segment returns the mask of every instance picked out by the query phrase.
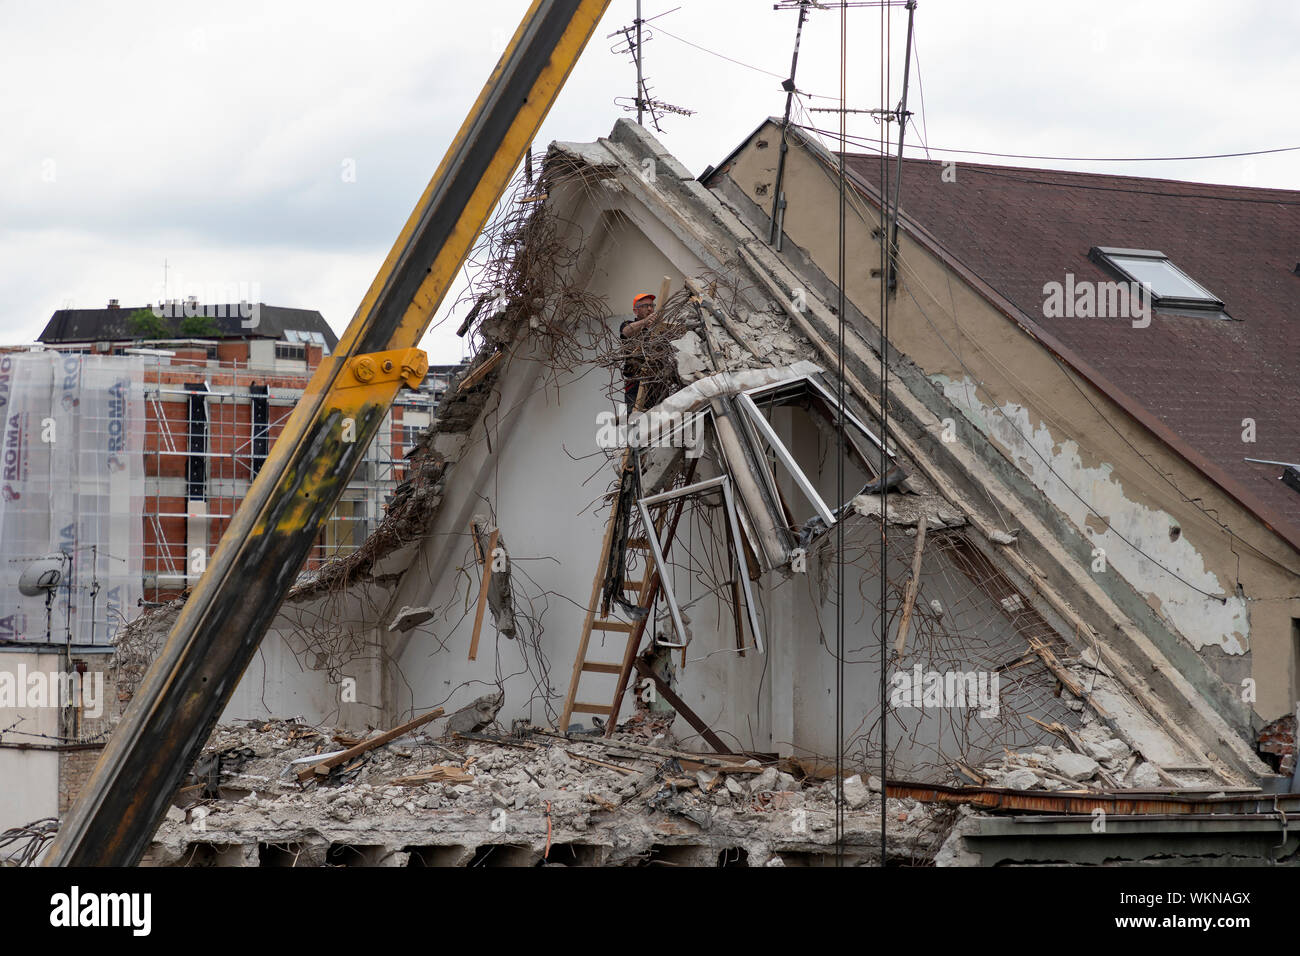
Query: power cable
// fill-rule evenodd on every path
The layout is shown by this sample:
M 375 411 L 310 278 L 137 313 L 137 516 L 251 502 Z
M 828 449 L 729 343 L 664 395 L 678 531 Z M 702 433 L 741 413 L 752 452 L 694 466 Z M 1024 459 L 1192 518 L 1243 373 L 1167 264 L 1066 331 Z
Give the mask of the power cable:
M 1036 178 L 1014 174 L 1011 167 L 994 167 L 986 165 L 967 164 L 963 168 L 964 172 L 977 174 L 1020 182 L 1058 187 L 1151 196 L 1173 199 L 1203 199 L 1217 201 L 1292 206 L 1300 206 L 1300 200 L 1196 193 L 1187 193 L 1125 187 L 1069 182 Z M 856 140 L 854 145 L 875 154 L 879 151 L 876 146 L 860 137 L 849 136 L 849 140 Z M 833 139 L 836 134 L 813 126 L 792 124 L 797 128 Z M 1061 171 L 1074 175 L 1105 175 Z M 1227 188 L 1248 188 L 1228 185 Z M 1051 169 L 1042 172 L 1056 172 Z M 937 151 L 940 147 L 931 147 Z
M 1049 161 L 1078 162 L 1163 162 L 1205 160 L 1254 156 L 1296 151 L 1300 151 L 1300 146 L 1284 147 L 1227 153 L 1213 154 L 1157 157 L 1089 157 L 1023 154 L 943 147 L 935 145 L 928 148 L 936 151 L 962 154 Z M 833 132 L 812 127 L 811 131 L 830 136 L 837 135 Z M 849 136 L 850 141 L 856 139 L 868 143 L 874 142 L 864 137 Z
M 836 521 L 836 660 L 835 687 L 836 719 L 835 723 L 837 792 L 835 826 L 836 866 L 844 866 L 845 805 L 844 786 L 844 684 L 845 624 L 844 601 L 844 522 Z M 845 357 L 844 344 L 846 300 L 846 208 L 847 187 L 845 159 L 841 150 L 838 167 L 837 302 L 838 333 L 837 422 L 837 501 L 844 501 L 844 407 Z M 839 119 L 841 143 L 845 143 L 847 95 L 847 7 L 842 5 L 840 21 L 840 59 L 839 63 L 840 103 Z
M 688 40 L 672 33 L 660 26 L 656 26 L 656 31 L 695 49 L 699 51 L 747 69 L 784 81 L 788 79 L 787 75 L 780 74 L 736 59 Z M 821 99 L 835 99 L 833 97 L 801 91 L 801 95 Z

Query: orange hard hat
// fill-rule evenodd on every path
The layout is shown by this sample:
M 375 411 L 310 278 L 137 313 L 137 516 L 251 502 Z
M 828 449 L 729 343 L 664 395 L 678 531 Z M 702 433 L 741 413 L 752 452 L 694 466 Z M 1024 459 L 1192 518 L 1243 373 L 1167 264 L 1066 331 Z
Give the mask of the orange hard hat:
M 635 307 L 639 305 L 645 300 L 649 300 L 653 302 L 657 297 L 651 293 L 640 293 L 633 297 L 633 306 Z

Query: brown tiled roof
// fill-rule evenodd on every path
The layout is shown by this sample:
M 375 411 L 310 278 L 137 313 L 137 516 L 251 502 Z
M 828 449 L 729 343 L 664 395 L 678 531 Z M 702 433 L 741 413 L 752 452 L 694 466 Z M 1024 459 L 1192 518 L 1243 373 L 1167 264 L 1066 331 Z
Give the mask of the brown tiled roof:
M 1172 444 L 1287 539 L 1300 548 L 1300 494 L 1279 482 L 1281 467 L 1245 463 L 1244 457 L 1300 462 L 1300 274 L 1300 191 L 1248 188 L 1122 176 L 959 163 L 955 182 L 944 182 L 940 161 L 904 160 L 900 203 L 905 223 L 912 221 L 953 260 L 1007 300 L 1044 342 Z M 1135 328 L 1125 319 L 1044 318 L 1044 285 L 1073 273 L 1076 280 L 1115 281 L 1118 277 L 1088 258 L 1093 246 L 1158 250 L 1223 301 L 1230 320 L 1155 313 L 1148 328 Z M 845 163 L 864 185 L 875 187 L 881 171 L 878 156 L 850 155 Z M 1242 443 L 1242 420 L 1255 419 L 1257 442 Z

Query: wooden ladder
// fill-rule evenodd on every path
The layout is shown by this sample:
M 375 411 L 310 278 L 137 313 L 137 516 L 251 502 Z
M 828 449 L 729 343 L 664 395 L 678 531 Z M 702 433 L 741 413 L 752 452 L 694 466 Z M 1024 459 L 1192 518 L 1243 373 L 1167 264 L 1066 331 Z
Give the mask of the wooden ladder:
M 562 734 L 566 732 L 573 714 L 586 713 L 604 717 L 606 736 L 613 730 L 644 633 L 651 618 L 650 610 L 661 586 L 660 569 L 654 564 L 648 540 L 643 537 L 629 537 L 627 549 L 643 552 L 643 575 L 640 580 L 624 581 L 624 590 L 636 593 L 635 605 L 647 612 L 631 623 L 598 615 L 618 515 L 617 511 L 622 485 L 635 466 L 632 457 L 634 450 L 629 448 L 624 454 L 621 471 L 604 537 L 559 729 Z M 616 675 L 617 681 L 614 697 L 609 705 L 578 700 L 579 684 L 584 673 Z M 625 633 L 627 638 L 621 663 L 592 659 L 589 655 L 592 631 Z M 683 498 L 654 507 L 652 514 L 653 527 L 643 533 L 661 535 L 667 522 L 668 531 L 662 547 L 665 552 L 671 545 L 684 505 Z M 693 460 L 689 471 L 695 471 Z
M 566 733 L 573 713 L 583 713 L 604 716 L 610 725 L 616 720 L 621 698 L 626 689 L 627 675 L 649 618 L 649 613 L 632 622 L 621 621 L 600 613 L 604 583 L 611 553 L 615 545 L 614 538 L 623 483 L 629 477 L 633 462 L 634 449 L 627 449 L 624 454 L 601 549 L 562 716 L 558 731 Z M 579 684 L 584 673 L 610 674 L 618 676 L 618 692 L 610 705 L 578 700 Z M 635 605 L 647 609 L 653 597 L 652 588 L 657 588 L 657 576 L 649 572 L 650 558 L 649 544 L 645 539 L 629 538 L 626 549 L 641 551 L 646 555 L 645 572 L 640 581 L 624 581 L 624 589 L 636 592 Z M 628 637 L 620 663 L 592 659 L 589 654 L 592 635 L 594 631 L 624 633 Z

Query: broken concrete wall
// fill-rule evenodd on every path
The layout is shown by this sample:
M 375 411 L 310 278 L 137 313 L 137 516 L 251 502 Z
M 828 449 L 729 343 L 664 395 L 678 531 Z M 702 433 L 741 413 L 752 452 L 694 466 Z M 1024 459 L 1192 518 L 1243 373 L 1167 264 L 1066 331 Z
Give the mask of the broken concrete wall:
M 1116 604 L 1123 608 L 1199 690 L 1240 727 L 1290 713 L 1296 699 L 1292 621 L 1300 612 L 1292 576 L 1283 569 L 1296 563 L 1296 554 L 1242 507 L 1080 377 L 1071 374 L 982 294 L 904 231 L 900 293 L 891 303 L 890 340 L 905 359 L 897 371 L 907 376 L 909 360 L 933 389 L 927 401 L 942 429 L 946 419 L 956 423 L 949 437 L 974 449 L 986 447 L 1002 459 L 976 452 L 1062 535 L 1064 561 L 1085 569 Z M 794 143 L 786 167 L 785 259 L 805 264 L 825 282 L 835 269 L 835 191 L 830 173 L 806 147 Z M 739 152 L 715 187 L 740 211 L 759 223 L 767 206 L 762 194 L 774 179 L 779 132 L 770 124 Z M 870 321 L 879 301 L 878 281 L 865 268 L 851 270 L 846 288 L 869 342 L 879 335 Z M 870 235 L 875 208 L 855 195 L 847 226 L 851 261 L 878 256 Z M 1105 551 L 1105 570 L 1093 572 L 1094 549 Z M 1083 506 L 1073 492 L 1079 492 L 1106 521 Z M 962 343 L 960 362 L 949 346 Z
M 503 722 L 518 716 L 547 724 L 553 719 L 542 702 L 547 695 L 558 717 L 596 570 L 609 506 L 602 498 L 615 474 L 597 443 L 601 414 L 612 412 L 610 373 L 597 367 L 557 373 L 530 344 L 510 355 L 479 422 L 472 428 L 421 551 L 392 600 L 392 607 L 426 605 L 439 611 L 434 618 L 391 640 L 394 668 L 390 678 L 388 707 L 393 715 L 442 703 L 459 707 L 501 679 L 507 694 Z M 625 216 L 608 220 L 607 253 L 594 262 L 588 289 L 606 297 L 615 311 L 668 274 L 679 288 L 683 268 L 699 268 L 699 264 L 670 262 Z M 468 659 L 480 578 L 468 529 L 475 514 L 488 513 L 508 537 L 518 633 L 513 641 L 497 634 L 489 618 L 484 620 L 477 661 Z M 606 640 L 622 654 L 622 635 L 609 635 Z M 550 663 L 548 672 L 539 671 L 538 649 Z M 616 336 L 620 315 L 609 319 L 609 331 Z M 621 382 L 613 386 L 621 401 Z
M 496 371 L 464 396 L 453 392 L 439 414 L 446 430 L 433 437 L 432 448 L 452 459 L 438 487 L 438 509 L 388 557 L 401 581 L 395 589 L 367 574 L 339 580 L 328 597 L 302 592 L 287 602 L 263 653 L 305 652 L 293 637 L 322 621 L 351 640 L 384 648 L 355 683 L 351 715 L 372 726 L 390 725 L 414 710 L 445 704 L 451 710 L 500 685 L 507 691 L 502 722 L 521 716 L 550 724 L 566 690 L 609 508 L 604 496 L 614 476 L 605 452 L 596 447 L 599 413 L 612 409 L 610 372 L 588 366 L 563 372 L 548 362 L 543 343 L 499 332 L 508 352 Z M 620 124 L 615 138 L 621 148 L 583 149 L 601 163 L 618 154 L 617 178 L 552 199 L 590 239 L 578 268 L 588 291 L 607 298 L 613 310 L 666 275 L 679 279 L 720 269 L 743 230 L 698 183 L 662 173 L 653 185 L 640 175 L 642 152 L 671 173 L 673 166 L 649 136 Z M 774 576 L 758 587 L 769 654 L 748 653 L 740 667 L 733 653 L 690 663 L 677 682 L 687 702 L 734 743 L 751 748 L 828 753 L 834 750 L 827 700 L 834 694 L 824 637 L 834 632 L 830 606 L 821 596 L 786 596 L 800 586 Z M 509 537 L 519 633 L 513 641 L 496 634 L 488 618 L 483 627 L 476 661 L 468 661 L 480 572 L 469 536 L 475 514 L 487 514 Z M 283 715 L 298 701 L 309 718 L 331 720 L 343 701 L 339 671 L 304 669 L 286 658 L 267 671 L 278 684 L 269 698 L 241 686 L 238 702 Z M 999 595 L 960 593 L 949 571 L 924 582 L 925 598 L 954 609 L 954 621 L 967 629 L 960 607 L 1007 640 L 1006 654 L 1019 651 L 999 607 Z M 758 361 L 744 341 L 794 343 L 788 318 L 760 292 L 743 315 L 753 334 L 724 344 L 722 363 L 731 369 Z M 931 726 L 923 713 L 891 734 L 893 742 L 907 736 L 905 767 L 920 766 L 913 756 L 946 744 L 941 714 Z M 732 646 L 730 612 L 714 601 L 698 610 L 700 640 L 687 656 Z M 856 578 L 846 615 L 871 647 L 878 578 Z M 809 461 L 824 458 L 824 436 L 791 415 L 775 419 L 789 445 Z M 436 613 L 407 632 L 389 632 L 386 626 L 402 607 L 430 607 Z M 852 727 L 864 722 L 874 705 L 869 694 L 855 686 Z M 1014 707 L 1045 720 L 1065 716 L 1054 701 L 1035 711 L 1036 698 Z M 906 561 L 908 538 L 895 534 L 891 562 Z M 812 477 L 830 501 L 830 472 L 819 466 Z M 949 654 L 949 669 L 970 670 L 975 657 Z M 622 634 L 604 638 L 612 660 L 622 655 Z M 890 582 L 906 580 L 906 564 L 891 568 Z M 256 663 L 244 677 L 249 689 L 259 680 Z M 612 337 L 620 319 L 616 316 L 604 328 Z M 454 421 L 443 412 L 463 404 Z M 1051 630 L 1068 630 L 1063 621 L 1053 620 Z

